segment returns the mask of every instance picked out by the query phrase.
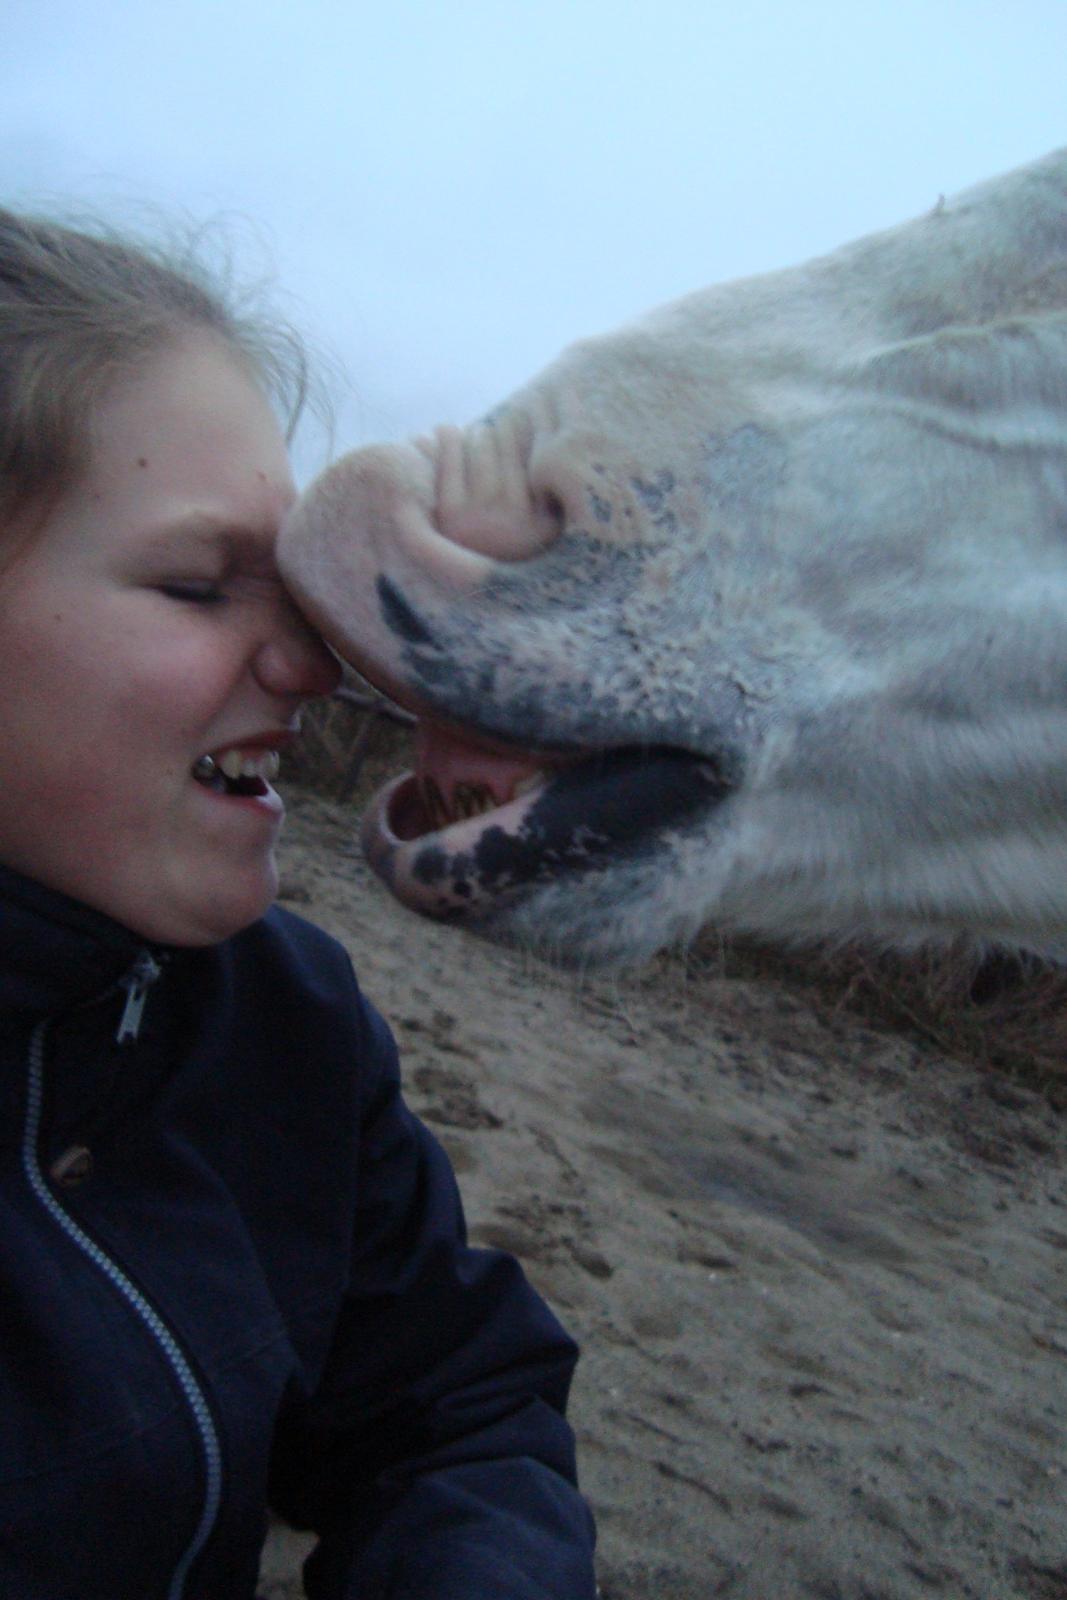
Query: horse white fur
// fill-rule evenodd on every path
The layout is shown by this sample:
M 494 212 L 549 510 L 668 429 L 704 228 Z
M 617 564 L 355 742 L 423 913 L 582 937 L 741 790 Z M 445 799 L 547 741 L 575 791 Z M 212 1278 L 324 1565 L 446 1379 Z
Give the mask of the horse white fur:
M 411 444 L 354 451 L 313 485 L 283 535 L 282 559 L 296 591 L 344 655 L 437 719 L 483 730 L 499 749 L 521 743 L 555 752 L 662 746 L 702 756 L 723 783 L 702 802 L 609 847 L 544 858 L 525 881 L 499 874 L 469 895 L 474 925 L 608 958 L 640 955 L 705 923 L 776 936 L 863 936 L 894 944 L 964 933 L 1045 952 L 1067 949 L 1067 150 L 809 264 L 695 294 L 618 333 L 577 344 L 485 421 Z M 476 859 L 478 826 L 531 833 L 531 809 L 522 805 L 436 836 L 447 863 Z M 401 844 L 382 870 L 399 893 L 424 909 L 463 913 L 454 894 L 433 906 L 415 885 L 419 840 Z

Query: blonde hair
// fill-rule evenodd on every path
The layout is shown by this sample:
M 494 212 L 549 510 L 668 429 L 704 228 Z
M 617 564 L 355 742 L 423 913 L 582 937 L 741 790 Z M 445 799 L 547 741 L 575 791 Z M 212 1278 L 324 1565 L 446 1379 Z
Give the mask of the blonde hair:
M 250 369 L 276 403 L 290 437 L 309 393 L 308 361 L 302 341 L 286 323 L 245 312 L 189 247 L 168 253 L 162 246 L 128 241 L 103 227 L 75 228 L 0 208 L 0 527 L 47 512 L 54 500 L 75 482 L 88 465 L 91 418 L 101 397 L 113 384 L 190 331 L 206 331 L 219 339 Z

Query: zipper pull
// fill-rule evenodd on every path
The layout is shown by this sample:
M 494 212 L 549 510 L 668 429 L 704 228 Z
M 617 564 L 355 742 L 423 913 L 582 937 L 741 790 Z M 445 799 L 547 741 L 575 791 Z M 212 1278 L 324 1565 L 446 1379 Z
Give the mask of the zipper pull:
M 127 998 L 116 1034 L 116 1042 L 121 1044 L 127 1041 L 135 1041 L 138 1037 L 149 987 L 158 979 L 163 970 L 148 950 L 143 950 L 136 958 L 128 972 L 118 980 L 120 987 L 126 990 Z

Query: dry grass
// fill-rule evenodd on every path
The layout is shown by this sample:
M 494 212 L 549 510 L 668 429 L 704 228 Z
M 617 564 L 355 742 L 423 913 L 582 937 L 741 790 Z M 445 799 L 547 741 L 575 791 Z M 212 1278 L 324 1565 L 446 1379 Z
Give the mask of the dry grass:
M 771 978 L 802 991 L 823 1014 L 844 1011 L 880 1028 L 922 1038 L 953 1058 L 1011 1075 L 1042 1092 L 1057 1109 L 1067 1110 L 1067 969 L 1022 953 L 981 950 L 966 942 L 909 952 L 874 951 L 860 947 L 799 950 L 722 937 L 709 929 L 683 958 L 691 978 L 704 970 L 726 978 L 750 979 Z
M 315 703 L 304 712 L 300 744 L 285 757 L 285 778 L 324 797 L 361 808 L 374 789 L 411 763 L 411 725 L 393 706 L 351 673 L 337 696 Z
M 687 952 L 664 959 L 683 962 L 690 979 L 706 972 L 724 978 L 776 980 L 802 991 L 823 1012 L 847 1011 L 876 1026 L 926 1039 L 952 1057 L 1012 1075 L 1039 1089 L 1059 1109 L 1067 1110 L 1067 969 L 1014 953 L 980 951 L 964 943 L 906 954 L 877 952 L 861 948 L 795 950 L 730 938 L 709 929 Z M 308 712 L 300 748 L 286 759 L 286 777 L 329 799 L 361 808 L 373 790 L 412 762 L 411 728 L 384 709 L 367 710 L 368 686 L 350 676 L 344 696 L 320 703 Z

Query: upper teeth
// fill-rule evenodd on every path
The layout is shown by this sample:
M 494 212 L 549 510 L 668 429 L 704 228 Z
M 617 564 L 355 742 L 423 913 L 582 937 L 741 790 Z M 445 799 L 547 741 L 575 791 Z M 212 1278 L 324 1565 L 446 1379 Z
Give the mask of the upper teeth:
M 225 775 L 231 779 L 260 777 L 268 780 L 277 776 L 280 768 L 280 758 L 277 751 L 269 750 L 256 753 L 243 752 L 237 749 L 230 749 L 217 759 L 218 764 Z
M 194 773 L 198 776 L 207 778 L 218 768 L 230 781 L 242 778 L 259 778 L 269 781 L 277 777 L 280 769 L 280 757 L 277 750 L 268 750 L 254 753 L 242 751 L 237 748 L 231 748 L 215 758 L 205 754 L 194 764 Z

